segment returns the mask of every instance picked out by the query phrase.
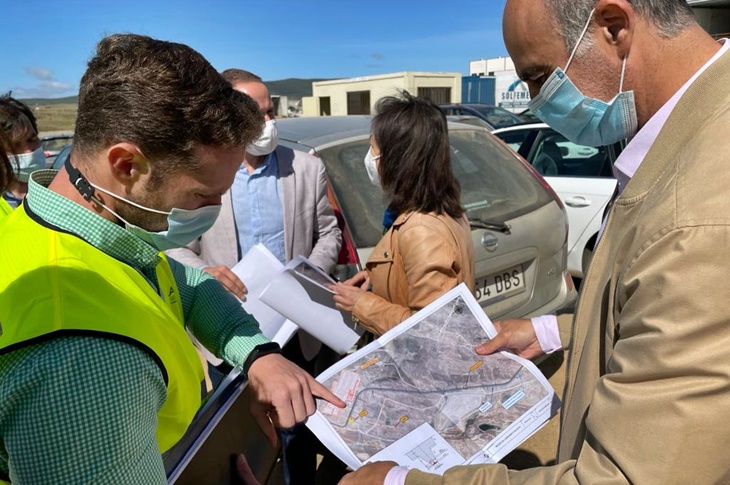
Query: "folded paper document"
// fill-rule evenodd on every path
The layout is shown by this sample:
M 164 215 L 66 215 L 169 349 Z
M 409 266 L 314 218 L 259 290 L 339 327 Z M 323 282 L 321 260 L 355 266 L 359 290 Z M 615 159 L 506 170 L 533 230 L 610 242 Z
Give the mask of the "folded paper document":
M 302 256 L 295 258 L 285 266 L 262 245 L 258 244 L 252 248 L 232 270 L 246 285 L 248 292 L 242 305 L 245 310 L 256 318 L 264 335 L 283 346 L 299 328 L 312 335 L 337 352 L 344 354 L 356 343 L 360 336 L 348 314 L 335 308 L 333 294 L 327 287 L 335 282 L 329 276 Z

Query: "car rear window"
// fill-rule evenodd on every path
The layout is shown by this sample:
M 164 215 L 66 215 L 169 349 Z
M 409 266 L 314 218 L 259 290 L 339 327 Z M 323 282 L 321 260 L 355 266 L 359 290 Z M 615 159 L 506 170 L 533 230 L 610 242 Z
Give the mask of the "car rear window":
M 551 202 L 550 195 L 511 151 L 490 134 L 482 130 L 472 129 L 457 129 L 450 132 L 453 171 L 460 183 L 462 192 L 461 201 L 467 212 L 468 217 L 494 223 L 504 222 L 530 212 Z M 369 147 L 368 137 L 320 150 L 319 154 L 327 169 L 328 177 L 342 210 L 357 247 L 363 248 L 375 246 L 383 234 L 382 218 L 387 201 L 381 188 L 370 183 L 363 161 Z

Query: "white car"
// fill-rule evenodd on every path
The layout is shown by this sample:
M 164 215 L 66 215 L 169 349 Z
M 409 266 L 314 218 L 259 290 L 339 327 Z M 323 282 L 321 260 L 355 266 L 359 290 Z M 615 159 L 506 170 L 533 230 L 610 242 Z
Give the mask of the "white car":
M 493 134 L 502 139 L 505 143 L 531 163 L 557 193 L 566 207 L 569 221 L 568 253 L 568 271 L 576 278 L 583 278 L 602 224 L 603 213 L 615 190 L 616 181 L 613 175 L 612 167 L 623 146 L 619 143 L 611 146 L 596 148 L 574 144 L 544 123 L 530 123 L 494 130 Z

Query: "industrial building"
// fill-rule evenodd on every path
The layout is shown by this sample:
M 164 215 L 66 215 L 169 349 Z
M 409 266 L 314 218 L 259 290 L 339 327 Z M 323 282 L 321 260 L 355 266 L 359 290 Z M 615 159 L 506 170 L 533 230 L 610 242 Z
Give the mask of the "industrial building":
M 437 103 L 456 103 L 462 100 L 462 75 L 458 73 L 406 72 L 319 82 L 312 83 L 314 96 L 302 98 L 303 116 L 327 116 L 372 114 L 376 102 L 383 97 L 397 94 L 399 90 L 405 90 L 415 95 L 426 97 Z

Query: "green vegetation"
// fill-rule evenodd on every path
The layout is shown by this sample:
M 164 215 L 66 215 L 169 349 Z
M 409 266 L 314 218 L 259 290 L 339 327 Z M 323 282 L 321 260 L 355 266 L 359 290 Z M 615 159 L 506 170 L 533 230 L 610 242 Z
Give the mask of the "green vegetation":
M 70 104 L 55 104 L 31 105 L 38 122 L 39 132 L 57 132 L 62 131 L 73 132 L 77 110 L 77 104 Z

